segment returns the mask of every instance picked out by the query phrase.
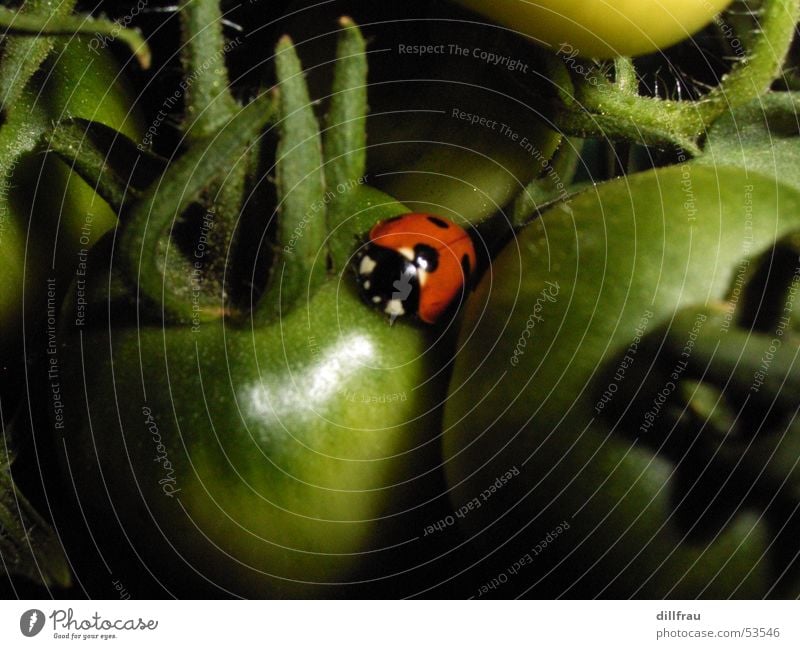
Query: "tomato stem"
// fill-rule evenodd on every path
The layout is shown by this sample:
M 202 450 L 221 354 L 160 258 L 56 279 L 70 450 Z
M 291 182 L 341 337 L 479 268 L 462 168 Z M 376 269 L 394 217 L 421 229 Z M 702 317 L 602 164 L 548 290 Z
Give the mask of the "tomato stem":
M 41 14 L 25 13 L 0 6 L 0 26 L 12 34 L 24 34 L 38 37 L 45 36 L 66 36 L 73 37 L 78 34 L 100 35 L 113 39 L 117 38 L 128 46 L 137 58 L 142 68 L 146 69 L 150 66 L 151 56 L 148 44 L 137 30 L 125 28 L 113 21 L 76 15 L 54 17 L 49 11 Z
M 25 86 L 52 50 L 54 43 L 53 37 L 8 36 L 4 38 L 2 59 L 0 63 L 0 112 L 5 113 L 17 103 Z M 48 14 L 51 20 L 70 15 L 76 4 L 75 0 L 64 0 L 55 5 L 49 0 L 27 0 L 19 10 L 21 14 Z
M 617 75 L 616 83 L 610 84 L 601 70 L 592 75 L 570 75 L 564 63 L 552 55 L 551 78 L 559 91 L 555 122 L 563 132 L 581 137 L 631 141 L 650 146 L 680 148 L 690 157 L 701 154 L 701 141 L 711 124 L 722 115 L 767 93 L 775 79 L 779 77 L 793 40 L 796 26 L 800 17 L 800 0 L 767 0 L 760 29 L 753 40 L 749 51 L 708 95 L 696 101 L 676 101 L 638 95 L 635 91 L 635 73 L 629 60 L 619 59 L 615 62 Z
M 579 164 L 583 141 L 574 137 L 564 137 L 559 148 L 545 169 L 542 175 L 530 182 L 514 201 L 511 208 L 511 220 L 513 227 L 520 227 L 529 222 L 542 207 L 561 197 L 566 197 L 570 192 L 573 180 Z
M 754 100 L 768 92 L 773 82 L 780 76 L 794 38 L 796 27 L 800 18 L 800 0 L 766 0 L 764 7 L 763 17 L 748 54 L 738 62 L 721 83 L 699 102 L 699 115 L 702 120 L 702 126 L 707 127 L 722 114 Z
M 569 98 L 569 103 L 557 109 L 555 121 L 560 130 L 571 135 L 586 138 L 598 138 L 613 141 L 633 141 L 648 146 L 662 147 L 671 145 L 684 149 L 689 155 L 697 156 L 701 151 L 696 134 L 688 134 L 680 127 L 690 120 L 686 117 L 698 111 L 690 102 L 679 102 L 630 94 L 626 91 L 621 91 L 616 85 L 608 84 L 608 90 L 600 90 L 583 81 L 576 84 L 576 95 Z M 692 126 L 691 131 L 697 130 Z

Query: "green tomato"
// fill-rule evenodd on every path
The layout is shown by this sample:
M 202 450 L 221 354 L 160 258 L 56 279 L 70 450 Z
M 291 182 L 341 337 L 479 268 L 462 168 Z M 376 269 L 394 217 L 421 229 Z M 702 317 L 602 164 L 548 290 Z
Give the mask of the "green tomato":
M 487 3 L 480 0 L 455 0 L 460 4 L 500 24 L 530 37 L 536 41 L 570 56 L 609 58 L 620 56 L 635 56 L 660 50 L 687 38 L 710 22 L 716 15 L 730 4 L 732 0 L 623 0 L 612 4 L 602 0 L 499 0 Z
M 65 421 L 55 427 L 80 504 L 89 512 L 89 532 L 96 538 L 109 534 L 109 525 L 124 535 L 101 548 L 106 554 L 117 544 L 131 547 L 170 592 L 195 593 L 198 582 L 217 593 L 257 596 L 333 595 L 350 579 L 376 578 L 396 567 L 393 535 L 401 531 L 438 463 L 437 429 L 446 384 L 435 376 L 437 354 L 424 330 L 398 322 L 391 327 L 385 318 L 362 303 L 349 269 L 327 280 L 306 301 L 273 324 L 261 327 L 228 318 L 179 327 L 121 315 L 120 306 L 131 302 L 123 292 L 118 301 L 107 294 L 109 261 L 99 262 L 89 260 L 90 284 L 75 287 L 62 315 L 67 327 L 57 359 L 59 376 L 84 376 L 65 390 Z M 369 222 L 406 212 L 407 208 L 365 187 L 347 196 L 355 196 L 350 212 Z M 141 570 L 127 559 L 108 559 L 115 573 L 132 575 Z M 92 306 L 83 313 L 79 301 L 82 297 Z
M 770 518 L 769 507 L 743 496 L 720 516 L 713 486 L 733 473 L 734 463 L 711 463 L 693 446 L 677 457 L 664 450 L 681 435 L 665 422 L 687 418 L 662 391 L 672 380 L 676 394 L 689 386 L 681 380 L 680 347 L 675 361 L 665 360 L 663 331 L 685 307 L 713 305 L 735 296 L 752 306 L 742 293 L 756 264 L 744 262 L 765 252 L 768 269 L 774 240 L 800 228 L 800 192 L 773 179 L 740 169 L 686 164 L 627 177 L 601 185 L 546 213 L 503 250 L 467 304 L 445 415 L 444 453 L 454 510 L 477 498 L 481 506 L 462 518 L 463 528 L 481 550 L 482 570 L 474 579 L 473 595 L 503 594 L 542 597 L 764 597 L 782 571 L 771 544 L 771 533 L 781 524 Z M 698 459 L 709 471 L 696 486 L 684 476 Z M 690 439 L 703 448 L 709 447 L 707 427 Z M 692 332 L 685 339 L 691 359 L 694 340 Z M 644 387 L 661 376 L 654 393 Z
M 59 121 L 77 117 L 102 123 L 134 139 L 142 134 L 141 121 L 130 94 L 120 77 L 119 67 L 108 50 L 91 51 L 86 41 L 73 38 L 54 51 L 44 67 L 28 86 L 0 130 L 0 140 L 6 148 L 0 171 L 8 191 L 3 197 L 4 213 L 0 215 L 0 290 L 0 352 L 4 372 L 19 360 L 23 319 L 41 329 L 46 322 L 45 312 L 50 292 L 53 308 L 57 307 L 80 261 L 79 252 L 88 249 L 116 223 L 116 213 L 71 168 L 54 154 L 39 155 L 42 136 Z M 26 336 L 33 334 L 34 329 L 26 325 Z
M 83 278 L 77 277 L 61 315 L 60 344 L 41 383 L 63 385 L 62 409 L 49 408 L 59 450 L 86 523 L 85 545 L 73 554 L 94 557 L 94 547 L 122 582 L 138 583 L 143 563 L 155 580 L 145 587 L 190 596 L 199 590 L 262 597 L 341 593 L 347 582 L 366 583 L 402 570 L 410 518 L 415 518 L 439 466 L 437 435 L 446 385 L 439 348 L 448 338 L 408 323 L 393 323 L 362 301 L 349 263 L 359 240 L 376 222 L 411 210 L 365 184 L 360 134 L 341 124 L 363 121 L 367 102 L 358 98 L 331 106 L 343 123 L 330 125 L 323 141 L 296 53 L 288 36 L 276 45 L 277 100 L 265 96 L 243 107 L 223 131 L 191 145 L 129 208 L 122 229 L 93 248 Z M 209 240 L 210 225 L 172 235 L 176 213 L 188 221 L 207 188 L 237 164 L 248 164 L 243 153 L 272 118 L 280 134 L 275 154 L 277 224 L 242 225 L 242 236 L 271 247 L 272 270 L 264 282 L 261 257 L 251 265 L 246 246 L 221 249 Z M 341 38 L 359 69 L 340 68 L 334 86 L 364 88 L 366 68 L 363 41 L 353 24 Z M 201 260 L 208 255 L 234 277 L 224 300 L 214 280 L 203 277 Z M 78 579 L 95 571 L 91 562 L 77 570 Z M 74 516 L 67 515 L 56 524 L 74 526 Z
M 404 200 L 416 211 L 436 213 L 457 221 L 476 225 L 496 214 L 532 180 L 549 169 L 548 165 L 560 141 L 560 137 L 543 122 L 540 116 L 520 102 L 476 89 L 472 84 L 443 92 L 443 84 L 425 84 L 439 86 L 427 96 L 426 105 L 431 112 L 415 123 L 416 133 L 408 138 L 410 143 L 398 143 L 402 136 L 394 135 L 393 160 L 376 174 L 376 181 L 383 190 Z M 476 86 L 486 88 L 486 82 L 478 82 Z M 378 142 L 379 149 L 388 146 Z

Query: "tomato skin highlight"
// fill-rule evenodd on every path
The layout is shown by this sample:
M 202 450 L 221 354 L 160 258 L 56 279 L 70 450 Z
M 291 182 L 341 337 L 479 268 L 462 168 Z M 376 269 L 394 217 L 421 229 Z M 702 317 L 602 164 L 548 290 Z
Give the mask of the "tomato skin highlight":
M 732 0 L 622 0 L 618 2 L 602 0 L 498 0 L 491 2 L 480 0 L 455 0 L 459 4 L 511 29 L 518 31 L 566 55 L 587 58 L 611 58 L 619 56 L 635 56 L 655 52 L 688 38 L 707 24 L 720 12 L 730 5 Z

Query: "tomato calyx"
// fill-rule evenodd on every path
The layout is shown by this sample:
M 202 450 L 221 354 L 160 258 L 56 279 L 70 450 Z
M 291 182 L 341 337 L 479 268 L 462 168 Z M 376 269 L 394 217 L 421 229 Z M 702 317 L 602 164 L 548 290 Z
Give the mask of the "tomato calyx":
M 230 316 L 234 322 L 265 326 L 286 315 L 299 301 L 309 299 L 322 284 L 347 269 L 358 238 L 377 221 L 409 210 L 390 197 L 369 187 L 365 170 L 366 60 L 363 36 L 350 18 L 342 18 L 339 51 L 329 110 L 322 129 L 315 115 L 299 59 L 289 36 L 282 37 L 276 48 L 277 87 L 237 111 L 219 131 L 193 140 L 185 153 L 127 209 L 118 242 L 123 261 L 122 273 L 133 291 L 171 324 L 194 324 Z M 266 125 L 279 133 L 274 170 L 278 206 L 269 221 L 275 220 L 273 241 L 268 245 L 266 227 L 262 227 L 260 248 L 267 248 L 273 261 L 263 293 L 259 296 L 257 287 L 266 283 L 255 275 L 246 280 L 252 288 L 248 301 L 239 305 L 222 287 L 207 281 L 197 283 L 196 262 L 176 249 L 171 236 L 177 218 L 199 202 L 215 228 L 230 226 L 231 209 L 227 216 L 217 209 L 226 187 L 251 162 L 247 154 L 259 145 Z M 229 261 L 237 254 L 236 245 L 228 238 L 218 242 L 206 241 L 205 254 Z

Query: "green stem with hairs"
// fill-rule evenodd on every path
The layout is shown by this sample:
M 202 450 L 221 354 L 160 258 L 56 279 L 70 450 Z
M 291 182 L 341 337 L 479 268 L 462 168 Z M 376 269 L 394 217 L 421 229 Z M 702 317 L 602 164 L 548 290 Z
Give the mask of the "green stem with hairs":
M 701 150 L 700 142 L 709 126 L 724 113 L 764 95 L 779 75 L 793 40 L 796 25 L 800 17 L 800 0 L 766 0 L 759 33 L 752 43 L 750 50 L 706 97 L 696 101 L 675 101 L 641 96 L 631 92 L 632 74 L 627 61 L 617 61 L 617 81 L 612 84 L 601 73 L 588 78 L 568 73 L 563 62 L 552 63 L 551 67 L 561 66 L 565 69 L 552 78 L 559 88 L 555 122 L 565 133 L 581 137 L 631 141 L 651 146 L 681 148 L 689 155 L 698 155 Z M 565 76 L 572 76 L 570 84 L 561 85 Z
M 232 45 L 226 44 L 223 31 L 223 17 L 218 0 L 182 0 L 179 6 L 181 23 L 181 57 L 184 70 L 185 108 L 183 128 L 187 142 L 192 143 L 212 136 L 235 116 L 241 107 L 231 93 L 225 55 Z M 229 278 L 225 266 L 228 252 L 235 244 L 236 229 L 245 192 L 245 180 L 248 164 L 240 163 L 221 179 L 208 187 L 200 202 L 209 214 L 213 214 L 214 226 L 207 233 L 208 248 L 215 252 L 203 265 L 204 279 L 217 282 L 225 291 L 225 284 Z
M 280 136 L 276 156 L 276 170 L 278 197 L 278 231 L 270 284 L 253 313 L 255 326 L 268 323 L 286 312 L 305 295 L 310 295 L 324 279 L 327 270 L 326 223 L 327 204 L 320 131 L 310 98 L 302 67 L 290 37 L 283 36 L 276 47 L 277 94 L 280 113 L 278 127 Z
M 223 33 L 222 14 L 217 0 L 182 0 L 180 4 L 181 34 L 182 45 L 181 54 L 185 78 L 185 107 L 184 128 L 190 141 L 207 137 L 216 133 L 221 126 L 228 123 L 240 108 L 230 91 L 227 68 L 224 59 L 224 54 L 227 49 Z
M 327 210 L 328 229 L 332 234 L 329 240 L 331 260 L 335 270 L 343 267 L 352 252 L 353 239 L 343 235 L 349 230 L 347 223 L 354 215 L 349 212 L 350 201 L 344 200 L 343 194 L 351 189 L 353 183 L 363 182 L 366 171 L 366 154 L 367 82 L 368 66 L 364 39 L 359 29 L 350 18 L 344 17 L 339 20 L 343 30 L 339 35 L 330 106 L 325 122 L 323 145 L 325 160 L 325 178 L 328 191 L 336 195 L 336 199 L 331 201 Z
M 745 58 L 738 62 L 721 83 L 699 102 L 699 111 L 704 127 L 708 125 L 725 112 L 748 103 L 766 93 L 774 81 L 779 77 L 793 41 L 800 15 L 800 0 L 768 0 L 765 4 L 760 27 L 761 31 L 753 41 L 752 46 Z
M 343 31 L 338 42 L 330 107 L 325 122 L 323 147 L 326 161 L 325 174 L 329 188 L 334 189 L 339 185 L 363 176 L 366 166 L 367 65 L 365 43 L 360 31 L 350 18 L 344 17 L 339 21 Z
M 4 37 L 2 59 L 0 63 L 0 112 L 5 113 L 18 102 L 24 88 L 55 46 L 53 37 L 9 36 Z M 70 15 L 75 5 L 75 0 L 62 0 L 54 6 L 52 0 L 29 0 L 20 7 L 18 15 L 48 15 L 51 21 Z
M 113 21 L 82 16 L 66 16 L 54 17 L 51 13 L 39 14 L 27 13 L 0 6 L 0 26 L 10 34 L 21 34 L 37 36 L 74 36 L 78 34 L 98 35 L 112 39 L 118 39 L 129 47 L 136 56 L 141 66 L 146 69 L 150 66 L 151 54 L 147 43 L 138 31 L 124 27 Z

